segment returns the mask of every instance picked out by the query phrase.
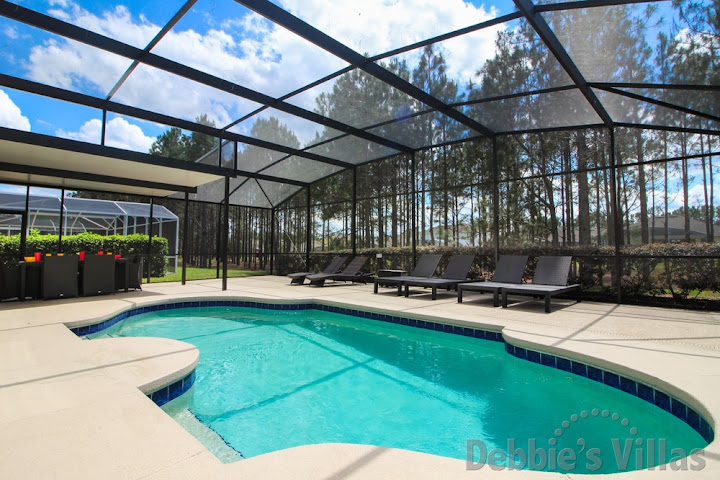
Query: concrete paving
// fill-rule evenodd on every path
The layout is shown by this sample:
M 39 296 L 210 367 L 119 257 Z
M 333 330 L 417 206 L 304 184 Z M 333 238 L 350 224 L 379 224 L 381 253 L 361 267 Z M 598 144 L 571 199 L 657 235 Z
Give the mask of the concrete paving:
M 373 295 L 371 285 L 329 284 L 323 288 L 290 285 L 287 278 L 267 276 L 230 279 L 227 291 L 222 291 L 220 280 L 145 285 L 141 291 L 92 298 L 0 303 L 0 478 L 206 479 L 213 478 L 295 479 L 460 478 L 586 478 L 591 476 L 520 471 L 467 470 L 464 461 L 407 451 L 371 446 L 331 444 L 301 446 L 225 465 L 144 395 L 185 376 L 197 364 L 198 352 L 193 346 L 172 340 L 139 338 L 112 338 L 88 341 L 76 337 L 67 327 L 97 323 L 132 307 L 180 299 L 229 298 L 287 301 L 312 300 L 502 331 L 506 340 L 512 344 L 580 360 L 638 379 L 669 392 L 701 412 L 717 432 L 720 402 L 720 313 L 553 300 L 553 312 L 545 315 L 543 302 L 514 296 L 508 309 L 492 308 L 492 295 L 467 292 L 459 305 L 453 292 L 439 292 L 435 301 L 418 289 L 409 298 L 397 297 L 393 288 L 384 289 Z M 715 441 L 705 449 L 705 467 L 699 471 L 649 470 L 625 473 L 616 478 L 720 478 L 720 441 Z

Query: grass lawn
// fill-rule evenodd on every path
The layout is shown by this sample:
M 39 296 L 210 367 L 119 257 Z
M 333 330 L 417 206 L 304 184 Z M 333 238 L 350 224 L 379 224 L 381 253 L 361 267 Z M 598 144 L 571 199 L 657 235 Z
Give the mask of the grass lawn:
M 188 267 L 186 270 L 186 281 L 209 279 L 213 279 L 216 278 L 216 268 L 200 268 Z M 228 278 L 262 275 L 266 275 L 268 272 L 260 270 L 246 270 L 228 269 Z M 151 283 L 168 282 L 181 281 L 182 271 L 179 266 L 177 273 L 169 274 L 162 277 L 151 277 Z M 220 274 L 222 278 L 222 268 Z

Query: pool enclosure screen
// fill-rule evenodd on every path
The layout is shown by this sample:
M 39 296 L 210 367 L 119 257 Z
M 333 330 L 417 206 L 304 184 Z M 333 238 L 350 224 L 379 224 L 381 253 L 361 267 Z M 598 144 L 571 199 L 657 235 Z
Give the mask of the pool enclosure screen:
M 583 247 L 577 254 L 610 257 L 615 284 L 623 279 L 621 262 L 643 254 L 662 259 L 675 254 L 672 250 L 630 251 L 627 246 L 679 242 L 715 242 L 720 140 L 720 38 L 717 0 L 448 1 L 192 0 L 107 2 L 34 0 L 16 3 L 0 0 L 0 23 L 5 61 L 0 62 L 0 103 L 6 112 L 0 120 L 0 182 L 104 191 L 219 205 L 226 212 L 212 217 L 225 258 L 238 224 L 228 212 L 230 205 L 268 210 L 260 250 L 292 255 L 341 249 L 409 247 L 414 255 L 418 245 L 487 247 L 495 251 L 526 246 Z M 717 252 L 695 250 L 693 255 L 716 263 Z

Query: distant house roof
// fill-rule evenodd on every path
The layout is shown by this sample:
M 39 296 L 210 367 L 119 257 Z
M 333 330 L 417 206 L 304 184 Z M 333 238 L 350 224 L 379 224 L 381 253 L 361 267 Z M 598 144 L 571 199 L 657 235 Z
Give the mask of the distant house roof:
M 685 235 L 685 218 L 681 215 L 671 215 L 667 216 L 669 235 L 675 237 Z M 705 237 L 707 234 L 706 222 L 694 218 L 690 218 L 689 226 L 690 228 L 689 232 L 691 237 Z M 665 230 L 665 216 L 656 216 L 648 219 L 648 227 L 649 231 L 653 231 L 653 223 L 655 234 L 664 234 Z M 630 231 L 636 231 L 642 227 L 638 221 L 630 225 Z M 716 230 L 720 235 L 720 224 L 714 224 Z
M 112 217 L 126 216 L 133 217 L 149 217 L 150 205 L 146 203 L 139 203 L 69 197 L 65 197 L 64 202 L 64 212 L 78 215 Z M 56 213 L 60 211 L 60 197 L 31 195 L 29 205 L 30 211 Z M 0 209 L 25 211 L 25 194 L 0 193 Z M 153 205 L 153 219 L 177 220 L 178 217 L 162 205 Z

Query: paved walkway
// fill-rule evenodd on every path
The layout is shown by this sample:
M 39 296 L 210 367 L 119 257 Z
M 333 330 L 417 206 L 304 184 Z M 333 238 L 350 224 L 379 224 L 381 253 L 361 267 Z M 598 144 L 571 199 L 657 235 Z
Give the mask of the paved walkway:
M 585 302 L 554 301 L 552 314 L 544 314 L 543 303 L 518 296 L 508 309 L 492 308 L 492 296 L 467 292 L 463 304 L 457 304 L 454 293 L 439 293 L 436 302 L 420 290 L 409 298 L 397 297 L 394 289 L 382 289 L 374 296 L 371 286 L 339 284 L 323 287 L 291 286 L 285 278 L 268 276 L 229 280 L 229 290 L 222 292 L 219 279 L 182 284 L 152 284 L 139 291 L 94 298 L 0 304 L 0 478 L 102 478 L 106 479 L 173 478 L 304 478 L 323 479 L 362 478 L 580 478 L 584 476 L 488 470 L 468 471 L 463 461 L 380 447 L 335 444 L 311 445 L 273 453 L 230 464 L 223 464 L 143 395 L 184 375 L 194 368 L 199 354 L 194 347 L 168 339 L 120 338 L 87 341 L 78 338 L 65 327 L 101 321 L 130 307 L 182 298 L 236 298 L 290 300 L 314 300 L 391 312 L 502 331 L 508 342 L 581 360 L 645 381 L 671 393 L 697 409 L 716 429 L 720 415 L 720 313 L 649 308 Z M 699 472 L 647 471 L 630 473 L 622 478 L 720 478 L 720 442 L 714 441 L 706 450 L 707 465 Z

